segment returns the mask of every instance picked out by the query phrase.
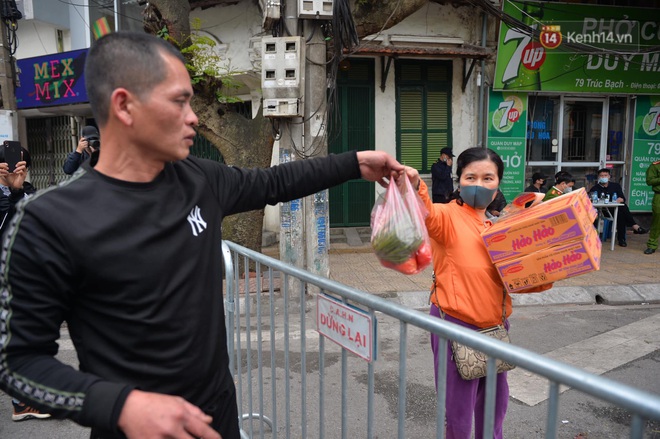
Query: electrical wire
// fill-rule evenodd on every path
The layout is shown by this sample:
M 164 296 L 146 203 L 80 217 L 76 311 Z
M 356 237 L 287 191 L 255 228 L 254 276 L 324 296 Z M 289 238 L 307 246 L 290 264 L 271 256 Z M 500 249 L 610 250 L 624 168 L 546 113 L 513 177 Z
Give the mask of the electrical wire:
M 369 41 L 363 45 L 359 46 L 362 47 L 377 46 L 381 44 L 377 42 L 378 38 L 385 29 L 392 18 L 399 8 L 403 0 L 398 0 L 398 1 L 394 8 L 376 35 Z M 347 54 L 348 57 L 356 51 L 352 51 L 354 52 Z
M 496 7 L 488 0 L 467 0 L 473 5 L 479 7 L 487 13 L 501 20 L 511 28 L 515 29 L 526 35 L 530 36 L 537 40 L 540 38 L 541 29 L 534 28 Z M 625 52 L 593 46 L 587 44 L 574 42 L 563 42 L 562 45 L 566 48 L 574 49 L 576 53 L 595 55 L 608 54 L 618 55 L 633 54 L 654 53 L 660 51 L 660 46 L 650 46 L 634 52 Z M 507 1 L 519 10 L 526 16 L 536 22 L 536 24 L 543 23 L 518 7 L 513 3 L 532 4 L 524 1 L 504 0 Z M 547 9 L 547 3 L 533 3 L 542 8 Z
M 3 21 L 5 25 L 6 36 L 9 53 L 11 57 L 16 53 L 18 46 L 18 42 L 17 29 L 18 27 L 16 18 L 4 18 Z

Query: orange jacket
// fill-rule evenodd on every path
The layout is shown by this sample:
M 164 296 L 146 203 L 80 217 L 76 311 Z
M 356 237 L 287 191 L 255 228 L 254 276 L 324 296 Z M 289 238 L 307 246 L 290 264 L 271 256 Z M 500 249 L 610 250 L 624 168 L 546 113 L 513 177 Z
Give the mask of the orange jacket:
M 481 232 L 491 225 L 484 223 L 474 209 L 466 204 L 458 205 L 455 200 L 447 204 L 435 204 L 431 201 L 426 184 L 421 180 L 419 194 L 429 212 L 426 223 L 433 250 L 433 263 L 436 280 L 435 284 L 436 290 L 431 296 L 431 301 L 443 311 L 449 315 L 467 323 L 483 328 L 493 326 L 502 323 L 503 284 L 494 266 L 489 257 L 481 237 Z M 506 293 L 505 305 L 507 318 L 511 313 L 511 297 Z M 546 285 L 526 292 L 547 290 L 552 285 Z

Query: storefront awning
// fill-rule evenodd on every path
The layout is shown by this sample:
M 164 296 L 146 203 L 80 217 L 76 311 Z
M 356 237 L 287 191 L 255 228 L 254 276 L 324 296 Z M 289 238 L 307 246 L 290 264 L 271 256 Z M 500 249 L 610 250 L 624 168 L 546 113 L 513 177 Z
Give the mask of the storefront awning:
M 413 44 L 409 43 L 404 45 L 400 44 L 380 45 L 368 43 L 363 44 L 356 50 L 352 50 L 351 54 L 385 56 L 421 56 L 428 57 L 432 56 L 460 58 L 481 59 L 485 59 L 494 55 L 494 51 L 490 48 L 465 44 L 455 45 L 437 45 Z
M 463 77 L 462 90 L 464 91 L 468 80 L 473 70 L 477 60 L 484 60 L 495 55 L 494 49 L 465 43 L 461 38 L 453 37 L 410 35 L 395 35 L 385 34 L 363 39 L 359 47 L 345 53 L 355 56 L 365 55 L 370 56 L 378 56 L 382 57 L 381 70 L 381 90 L 384 90 L 392 59 L 402 56 L 406 57 L 443 58 L 463 58 Z M 469 68 L 467 68 L 467 59 L 472 59 Z

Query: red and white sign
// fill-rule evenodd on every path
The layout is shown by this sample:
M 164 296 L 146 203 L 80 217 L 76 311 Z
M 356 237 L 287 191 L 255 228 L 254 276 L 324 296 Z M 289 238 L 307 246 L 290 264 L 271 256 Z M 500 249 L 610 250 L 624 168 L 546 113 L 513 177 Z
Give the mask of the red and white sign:
M 324 294 L 317 294 L 317 332 L 369 362 L 374 361 L 374 335 L 375 327 L 373 319 L 368 313 L 353 306 L 347 305 L 332 297 Z

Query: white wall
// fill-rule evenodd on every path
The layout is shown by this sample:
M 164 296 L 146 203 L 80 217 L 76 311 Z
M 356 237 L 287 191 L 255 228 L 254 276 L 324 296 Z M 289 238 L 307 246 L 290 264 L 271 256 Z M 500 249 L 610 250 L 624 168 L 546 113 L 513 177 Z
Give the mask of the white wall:
M 49 24 L 60 29 L 69 28 L 69 19 L 67 2 L 63 2 L 55 0 L 25 0 L 24 5 L 25 19 L 29 20 L 33 19 L 45 23 Z M 80 0 L 75 2 L 77 4 L 82 4 L 86 5 L 88 0 Z
M 482 15 L 473 7 L 463 7 L 457 8 L 450 5 L 443 5 L 429 3 L 402 22 L 380 34 L 399 35 L 450 37 L 459 37 L 466 43 L 480 46 Z M 478 99 L 477 79 L 478 67 L 475 68 L 467 84 L 465 91 L 462 91 L 463 73 L 463 60 L 459 58 L 433 58 L 452 60 L 453 77 L 451 110 L 452 126 L 452 140 L 455 155 L 470 147 L 477 146 Z M 386 87 L 383 93 L 380 88 L 381 80 L 381 58 L 375 59 L 375 143 L 376 149 L 385 151 L 396 157 L 396 107 L 395 70 L 393 62 L 386 81 Z M 267 207 L 264 225 L 265 230 L 279 231 L 279 207 Z M 376 197 L 385 190 L 376 184 Z M 276 149 L 273 154 L 274 163 L 277 163 L 278 155 Z M 424 176 L 430 182 L 430 175 Z
M 241 2 L 235 5 L 217 7 L 204 10 L 196 9 L 191 12 L 191 20 L 200 19 L 201 29 L 215 36 L 222 44 L 227 64 L 222 67 L 232 72 L 243 72 L 253 70 L 250 54 L 250 39 L 264 34 L 261 27 L 262 19 L 259 9 L 253 2 Z M 481 14 L 473 7 L 468 6 L 456 8 L 451 5 L 428 4 L 400 23 L 380 34 L 455 37 L 460 37 L 467 43 L 478 45 L 481 34 Z M 453 57 L 452 118 L 453 148 L 456 155 L 467 148 L 476 145 L 477 123 L 477 68 L 473 73 L 464 93 L 461 89 L 463 78 L 463 59 Z M 396 155 L 396 123 L 395 78 L 394 63 L 390 69 L 384 93 L 380 89 L 381 75 L 380 58 L 376 61 L 375 94 L 376 148 Z M 56 52 L 56 28 L 33 20 L 19 23 L 20 44 L 17 54 L 18 59 Z M 89 46 L 89 23 L 84 22 L 85 13 L 71 6 L 68 12 L 71 30 L 65 30 L 65 51 Z M 279 207 L 266 208 L 265 229 L 279 232 Z M 273 152 L 273 163 L 277 163 L 279 155 L 277 142 Z M 84 4 L 87 0 L 79 0 L 78 4 Z M 377 194 L 383 190 L 377 185 Z
M 242 2 L 236 5 L 220 6 L 203 10 L 199 8 L 193 10 L 190 15 L 192 24 L 197 19 L 201 21 L 201 30 L 208 32 L 219 39 L 226 47 L 225 57 L 227 64 L 220 67 L 232 72 L 253 70 L 249 55 L 250 38 L 264 34 L 261 27 L 262 16 L 256 4 L 252 2 Z
M 402 22 L 380 34 L 448 37 L 460 37 L 467 43 L 478 45 L 481 32 L 481 14 L 476 13 L 475 8 L 469 7 L 456 8 L 450 5 L 443 5 L 429 3 Z M 455 155 L 470 147 L 476 146 L 477 138 L 477 122 L 478 110 L 477 105 L 478 89 L 476 81 L 477 75 L 476 67 L 469 80 L 465 92 L 462 91 L 463 73 L 463 60 L 459 58 L 443 58 L 452 60 L 453 77 L 451 110 L 452 128 L 452 143 Z M 376 148 L 396 155 L 396 107 L 395 70 L 393 62 L 387 78 L 385 92 L 380 91 L 381 75 L 381 62 L 379 58 L 376 62 Z M 377 190 L 383 190 L 377 185 Z
M 51 25 L 45 24 L 34 20 L 24 21 L 18 21 L 17 35 L 19 44 L 15 56 L 16 59 L 22 59 L 45 55 L 57 52 L 57 29 Z

